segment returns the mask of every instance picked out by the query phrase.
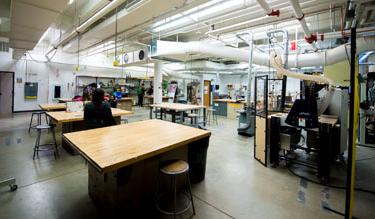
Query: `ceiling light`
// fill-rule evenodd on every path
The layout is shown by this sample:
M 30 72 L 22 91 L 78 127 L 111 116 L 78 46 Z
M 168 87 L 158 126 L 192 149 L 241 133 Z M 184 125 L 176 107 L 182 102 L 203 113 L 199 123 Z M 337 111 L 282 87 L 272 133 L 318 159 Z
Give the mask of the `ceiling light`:
M 75 0 L 69 0 L 68 5 L 71 5 L 74 1 Z

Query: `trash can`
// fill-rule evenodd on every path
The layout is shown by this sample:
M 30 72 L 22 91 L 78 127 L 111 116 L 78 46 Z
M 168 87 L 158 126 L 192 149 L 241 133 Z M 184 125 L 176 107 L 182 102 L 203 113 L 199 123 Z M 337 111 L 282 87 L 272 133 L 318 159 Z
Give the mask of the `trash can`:
M 202 181 L 205 177 L 206 168 L 207 152 L 209 144 L 209 137 L 202 139 L 191 144 L 189 144 L 188 149 L 188 158 L 190 179 L 191 183 L 197 183 Z

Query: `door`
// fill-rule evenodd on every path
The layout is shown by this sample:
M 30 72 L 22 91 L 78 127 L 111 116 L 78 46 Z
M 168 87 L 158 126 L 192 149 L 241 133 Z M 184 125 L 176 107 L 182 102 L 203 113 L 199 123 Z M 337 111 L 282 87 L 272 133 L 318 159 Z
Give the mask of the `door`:
M 204 100 L 203 105 L 207 107 L 210 107 L 210 102 L 211 86 L 211 81 L 207 80 L 204 80 L 204 90 L 203 88 L 204 96 Z
M 8 113 L 12 113 L 13 95 L 13 73 L 8 73 L 0 72 L 0 113 L 3 114 Z

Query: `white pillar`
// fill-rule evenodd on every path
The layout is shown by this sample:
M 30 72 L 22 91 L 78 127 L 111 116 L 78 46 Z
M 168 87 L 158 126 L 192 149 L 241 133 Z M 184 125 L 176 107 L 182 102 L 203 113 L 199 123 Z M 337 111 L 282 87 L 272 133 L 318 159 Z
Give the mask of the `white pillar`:
M 154 103 L 161 103 L 162 101 L 162 76 L 163 78 L 162 69 L 162 63 L 160 62 L 155 62 L 154 65 L 154 77 L 153 81 L 154 91 Z

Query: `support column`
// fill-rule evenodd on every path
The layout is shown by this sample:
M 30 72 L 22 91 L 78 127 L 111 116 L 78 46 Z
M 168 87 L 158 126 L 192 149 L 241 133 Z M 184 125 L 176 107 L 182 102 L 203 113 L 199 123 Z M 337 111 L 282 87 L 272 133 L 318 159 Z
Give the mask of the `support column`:
M 153 78 L 154 94 L 153 103 L 161 103 L 162 101 L 162 76 L 163 78 L 162 69 L 162 63 L 160 62 L 155 62 L 154 67 L 154 80 Z

